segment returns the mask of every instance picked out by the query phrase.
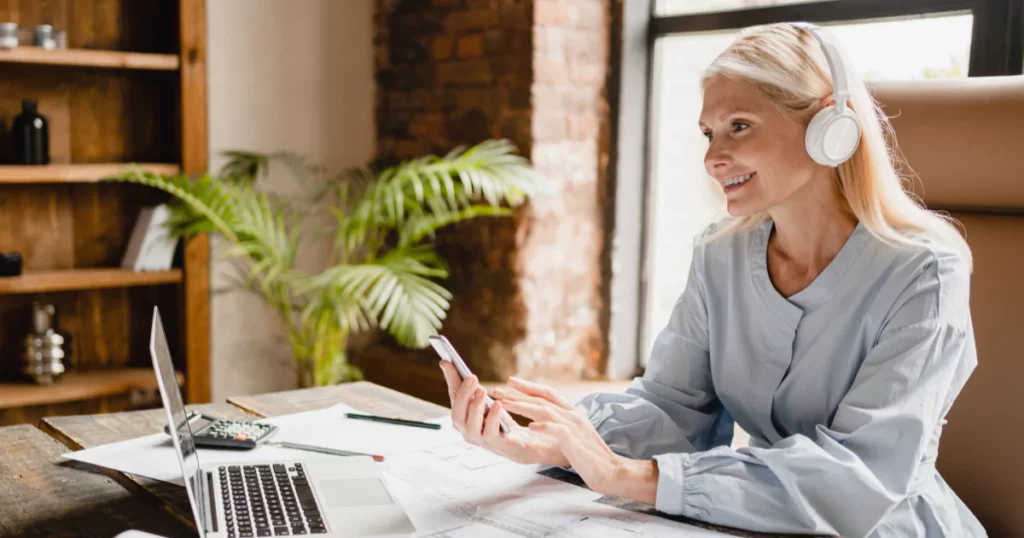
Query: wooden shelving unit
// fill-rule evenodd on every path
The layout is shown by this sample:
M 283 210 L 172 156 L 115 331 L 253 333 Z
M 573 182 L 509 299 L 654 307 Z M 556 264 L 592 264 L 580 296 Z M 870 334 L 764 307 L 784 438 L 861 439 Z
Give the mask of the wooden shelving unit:
M 176 164 L 154 163 L 111 163 L 107 164 L 66 164 L 36 165 L 0 165 L 0 184 L 86 183 L 96 182 L 103 178 L 115 175 L 130 170 L 133 165 L 146 171 L 166 175 L 174 175 L 180 173 L 180 167 Z
M 143 70 L 174 71 L 180 67 L 180 61 L 178 55 L 111 51 L 103 50 L 70 49 L 50 50 L 29 46 L 20 46 L 13 49 L 0 49 L 0 63 L 79 67 Z
M 43 271 L 27 273 L 14 277 L 0 277 L 0 293 L 13 294 L 55 292 L 79 290 L 90 290 L 180 283 L 182 279 L 182 270 L 176 268 L 166 271 L 140 272 L 116 268 L 89 268 L 52 271 Z
M 90 371 L 65 373 L 53 385 L 37 385 L 26 383 L 0 383 L 0 410 L 22 407 L 54 404 L 95 399 L 128 393 L 134 390 L 150 390 L 158 388 L 153 368 L 122 368 L 120 369 L 98 369 Z M 186 379 L 182 373 L 177 372 L 178 381 L 180 385 Z
M 134 272 L 119 267 L 141 208 L 169 200 L 166 193 L 136 184 L 100 181 L 136 166 L 153 173 L 199 175 L 207 170 L 206 39 L 205 0 L 142 2 L 135 0 L 103 0 L 47 2 L 17 0 L 0 4 L 0 21 L 11 21 L 24 28 L 46 23 L 66 33 L 68 49 L 48 50 L 25 46 L 0 51 L 0 252 L 19 252 L 24 263 L 21 276 L 0 278 L 0 425 L 37 422 L 43 416 L 123 411 L 160 404 L 152 398 L 156 385 L 148 345 L 153 308 L 159 306 L 184 397 L 191 404 L 210 400 L 209 332 L 210 300 L 209 239 L 203 234 L 181 242 L 170 271 Z M 31 330 L 32 303 L 55 305 L 55 329 L 65 337 L 65 373 L 50 385 L 36 385 L 20 376 L 25 337 Z M 51 165 L 26 166 L 11 164 L 13 138 L 8 131 L 25 98 L 37 101 L 39 113 L 48 119 Z

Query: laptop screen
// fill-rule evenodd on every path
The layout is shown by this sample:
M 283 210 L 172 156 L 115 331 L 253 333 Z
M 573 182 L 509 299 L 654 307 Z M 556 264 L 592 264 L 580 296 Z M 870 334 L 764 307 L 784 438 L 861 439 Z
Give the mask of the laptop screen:
M 153 323 L 151 333 L 150 349 L 164 408 L 168 417 L 168 423 L 172 425 L 172 441 L 176 447 L 187 491 L 198 528 L 202 529 L 204 525 L 204 514 L 207 507 L 200 477 L 200 467 L 196 448 L 190 426 L 186 418 L 186 411 L 176 377 L 166 337 L 158 309 L 154 307 Z

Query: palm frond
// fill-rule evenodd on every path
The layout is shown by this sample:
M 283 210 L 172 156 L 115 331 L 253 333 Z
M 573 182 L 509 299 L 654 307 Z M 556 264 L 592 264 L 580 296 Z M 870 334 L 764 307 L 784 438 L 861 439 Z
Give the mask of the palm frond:
M 286 215 L 283 209 L 272 204 L 265 193 L 256 191 L 249 186 L 241 186 L 235 190 L 236 218 L 236 235 L 238 239 L 230 248 L 229 253 L 251 260 L 250 281 L 259 285 L 265 293 L 273 293 L 273 286 L 288 279 L 297 256 L 298 240 L 298 229 Z
M 237 241 L 234 229 L 236 222 L 231 193 L 223 182 L 207 175 L 194 180 L 185 175 L 167 176 L 145 171 L 136 167 L 129 171 L 102 179 L 106 181 L 119 181 L 146 185 L 169 193 L 182 203 L 172 206 L 173 212 L 169 228 L 172 234 L 180 235 L 202 231 L 217 231 L 232 241 Z
M 218 174 L 223 177 L 233 178 L 237 180 L 246 180 L 250 182 L 254 180 L 269 169 L 270 156 L 264 153 L 240 151 L 221 151 L 222 156 L 227 157 L 227 162 L 219 169 Z
M 416 227 L 426 224 L 429 215 L 437 216 L 429 222 L 449 224 L 486 213 L 477 210 L 465 211 L 472 206 L 478 206 L 481 201 L 495 208 L 505 204 L 514 208 L 539 189 L 540 181 L 526 159 L 516 154 L 514 145 L 506 140 L 490 140 L 467 149 L 458 147 L 443 157 L 430 156 L 409 160 L 381 171 L 362 191 L 362 197 L 351 210 L 336 213 L 338 223 L 335 244 L 341 250 L 362 246 L 374 237 L 377 230 L 405 229 L 406 221 L 416 221 Z M 366 170 L 355 170 L 349 177 L 357 181 L 366 177 Z M 425 235 L 435 230 L 437 226 L 424 231 Z
M 447 277 L 448 272 L 439 258 L 431 248 L 421 246 L 416 248 L 396 249 L 372 262 L 355 265 L 340 265 L 328 269 L 310 281 L 309 285 L 330 289 L 333 296 L 357 300 L 363 312 L 381 327 L 393 335 L 400 344 L 412 347 L 422 347 L 426 345 L 428 336 L 438 331 L 450 305 L 451 293 L 431 279 Z
M 414 245 L 428 236 L 432 236 L 436 230 L 455 223 L 474 218 L 486 216 L 507 216 L 513 214 L 509 208 L 484 205 L 473 205 L 459 211 L 442 213 L 424 214 L 406 220 L 399 232 L 399 247 Z

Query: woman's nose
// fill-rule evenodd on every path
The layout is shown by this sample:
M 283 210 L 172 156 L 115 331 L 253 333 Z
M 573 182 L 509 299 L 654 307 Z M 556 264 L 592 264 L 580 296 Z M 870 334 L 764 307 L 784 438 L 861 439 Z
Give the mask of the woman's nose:
M 731 158 L 728 152 L 724 151 L 722 147 L 713 143 L 709 147 L 705 155 L 704 161 L 706 169 L 710 174 L 714 175 L 716 169 L 729 166 L 731 162 Z

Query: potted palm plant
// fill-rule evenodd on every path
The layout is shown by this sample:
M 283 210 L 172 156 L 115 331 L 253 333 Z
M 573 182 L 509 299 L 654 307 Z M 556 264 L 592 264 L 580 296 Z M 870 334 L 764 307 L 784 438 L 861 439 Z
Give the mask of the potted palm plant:
M 380 169 L 365 167 L 348 170 L 325 182 L 326 187 L 309 201 L 299 202 L 259 189 L 257 178 L 267 175 L 271 161 L 305 162 L 293 155 L 228 152 L 229 161 L 216 175 L 206 174 L 199 178 L 155 174 L 134 168 L 106 180 L 132 182 L 160 189 L 172 195 L 171 233 L 180 236 L 204 232 L 223 237 L 226 257 L 243 266 L 239 284 L 263 297 L 283 322 L 296 365 L 299 385 L 305 387 L 361 379 L 362 373 L 347 360 L 346 347 L 351 335 L 376 328 L 389 332 L 401 346 L 425 348 L 427 337 L 439 331 L 450 304 L 451 294 L 442 284 L 449 270 L 434 248 L 434 232 L 443 227 L 473 218 L 508 215 L 536 192 L 539 185 L 536 173 L 508 140 L 489 140 L 469 148 L 459 148 L 441 157 L 432 155 Z M 295 267 L 300 248 L 300 221 L 312 214 L 327 218 L 331 251 L 326 269 L 307 275 Z M 291 167 L 307 172 L 317 167 Z

